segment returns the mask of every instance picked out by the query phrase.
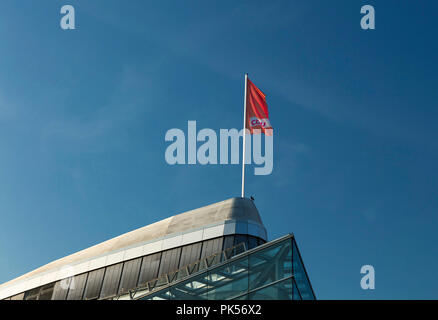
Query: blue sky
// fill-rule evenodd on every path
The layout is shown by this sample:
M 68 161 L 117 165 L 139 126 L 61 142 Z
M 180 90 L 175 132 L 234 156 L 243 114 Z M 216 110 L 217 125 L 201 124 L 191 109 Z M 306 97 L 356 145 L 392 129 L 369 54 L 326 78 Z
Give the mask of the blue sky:
M 118 0 L 26 1 L 2 0 L 0 10 L 0 282 L 4 282 L 58 258 L 177 213 L 240 195 L 241 166 L 169 166 L 164 160 L 166 130 L 174 128 L 186 129 L 188 120 L 196 120 L 199 128 L 240 128 L 242 123 L 243 77 L 245 71 L 266 94 L 274 133 L 274 172 L 268 176 L 254 176 L 247 171 L 246 194 L 253 195 L 271 239 L 294 232 L 318 299 L 437 299 L 438 170 L 437 45 L 436 1 L 328 1 L 324 0 L 300 1 L 124 1 Z M 360 7 L 366 3 L 376 6 L 376 30 L 366 32 L 360 28 Z M 64 31 L 59 26 L 61 5 L 72 4 L 76 10 L 76 30 Z M 376 290 L 366 292 L 360 288 L 360 268 L 369 263 L 376 269 Z

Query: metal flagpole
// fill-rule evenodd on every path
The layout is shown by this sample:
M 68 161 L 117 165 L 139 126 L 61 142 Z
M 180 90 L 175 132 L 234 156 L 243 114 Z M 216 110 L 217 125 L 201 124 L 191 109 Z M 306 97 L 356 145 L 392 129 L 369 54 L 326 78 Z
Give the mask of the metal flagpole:
M 243 199 L 244 195 L 244 191 L 245 173 L 245 159 L 246 139 L 246 115 L 247 95 L 247 83 L 248 75 L 246 72 L 245 76 L 245 80 L 244 99 L 244 106 L 243 135 L 243 147 L 242 166 L 242 187 L 241 196 Z

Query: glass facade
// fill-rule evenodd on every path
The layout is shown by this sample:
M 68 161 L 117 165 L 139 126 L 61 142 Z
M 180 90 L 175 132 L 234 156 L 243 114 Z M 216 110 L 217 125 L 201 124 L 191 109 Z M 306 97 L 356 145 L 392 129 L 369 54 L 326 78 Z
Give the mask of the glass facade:
M 258 300 L 316 300 L 315 296 L 295 240 L 291 234 L 278 240 L 270 242 L 240 254 L 227 260 L 226 258 L 220 263 L 211 267 L 198 272 L 187 278 L 173 283 L 161 289 L 146 294 L 138 299 L 145 300 L 229 300 L 235 299 Z
M 88 273 L 86 273 L 74 277 L 68 291 L 67 300 L 80 300 L 82 299 L 84 290 L 88 275 Z
M 118 294 L 122 294 L 127 292 L 131 289 L 136 287 L 137 286 L 138 278 L 142 260 L 142 258 L 136 258 L 138 259 L 131 260 L 124 263 L 123 270 L 120 282 Z
M 246 235 L 229 235 L 220 237 L 170 249 L 108 266 L 54 282 L 40 287 L 35 288 L 9 298 L 13 300 L 79 300 L 112 299 L 120 295 L 127 294 L 131 291 L 141 288 L 153 289 L 185 276 L 189 275 L 204 269 L 219 261 L 217 253 L 243 243 L 246 249 L 266 242 L 259 238 Z M 205 266 L 195 262 L 205 258 Z
M 118 286 L 119 286 L 123 263 L 119 263 L 114 265 L 113 265 L 106 268 L 103 282 L 101 290 L 100 297 L 102 299 L 108 298 L 116 295 L 118 290 Z

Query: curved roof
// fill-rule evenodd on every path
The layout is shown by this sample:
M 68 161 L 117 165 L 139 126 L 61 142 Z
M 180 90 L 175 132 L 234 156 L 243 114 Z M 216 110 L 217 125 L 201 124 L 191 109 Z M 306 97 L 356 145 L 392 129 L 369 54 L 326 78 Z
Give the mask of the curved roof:
M 0 287 L 5 287 L 47 271 L 69 265 L 98 256 L 102 255 L 141 243 L 168 236 L 169 235 L 195 229 L 207 225 L 217 222 L 231 220 L 252 222 L 264 228 L 263 224 L 257 209 L 252 201 L 246 198 L 233 198 L 183 213 L 182 213 L 113 238 L 78 252 L 54 261 L 47 264 L 24 275 L 3 284 Z

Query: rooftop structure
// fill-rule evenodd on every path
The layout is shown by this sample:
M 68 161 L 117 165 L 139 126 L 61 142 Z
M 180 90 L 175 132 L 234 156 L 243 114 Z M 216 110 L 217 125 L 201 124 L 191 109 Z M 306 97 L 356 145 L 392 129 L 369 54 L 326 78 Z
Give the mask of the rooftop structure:
M 267 234 L 257 209 L 251 199 L 241 198 L 232 198 L 211 205 L 176 215 L 166 219 L 119 236 L 47 264 L 22 276 L 0 285 L 0 299 L 28 300 L 86 299 L 107 299 L 117 297 L 179 268 L 244 242 L 246 250 L 256 247 L 267 241 Z

